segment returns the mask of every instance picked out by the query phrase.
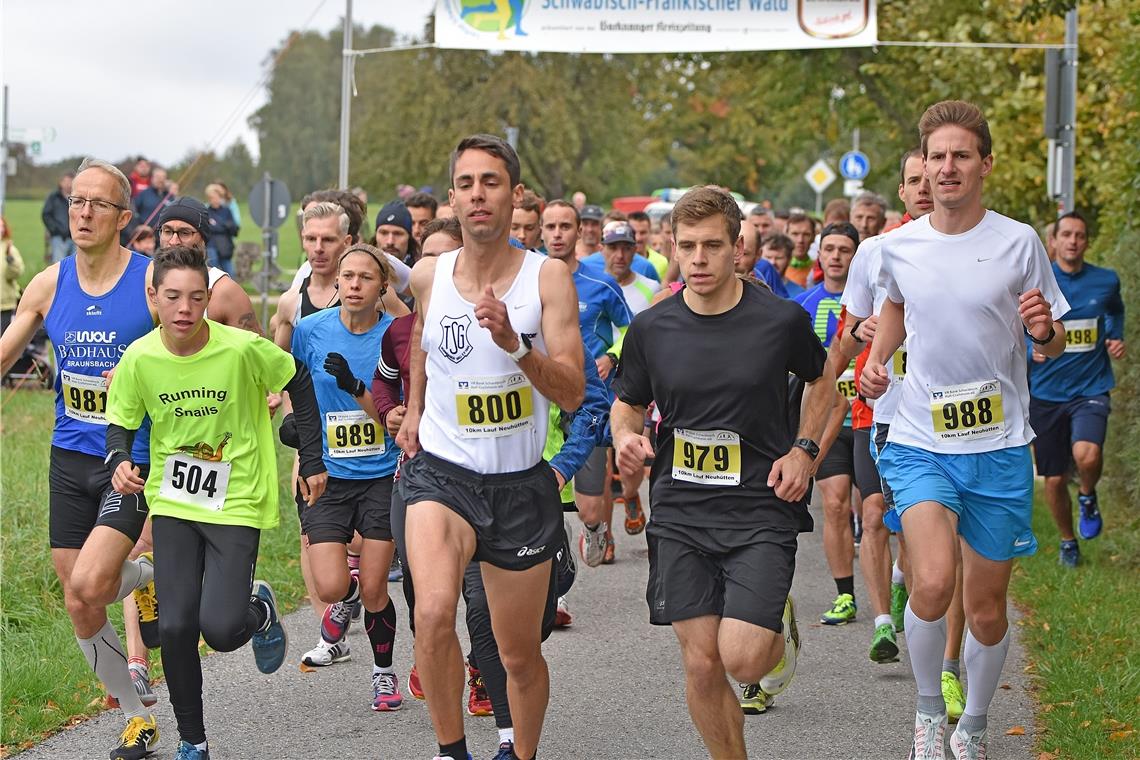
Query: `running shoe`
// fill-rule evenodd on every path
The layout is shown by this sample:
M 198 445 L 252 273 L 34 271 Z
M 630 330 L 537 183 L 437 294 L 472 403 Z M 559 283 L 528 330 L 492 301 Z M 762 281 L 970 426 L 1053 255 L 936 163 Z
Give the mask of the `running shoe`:
M 147 718 L 137 717 L 131 717 L 120 737 L 119 743 L 109 754 L 111 760 L 139 760 L 152 754 L 159 737 L 156 721 L 152 715 Z
M 941 675 L 941 691 L 946 706 L 948 722 L 957 723 L 965 708 L 965 697 L 962 685 L 958 677 L 953 672 L 943 671 Z
M 302 663 L 311 667 L 325 667 L 340 662 L 346 661 L 351 658 L 350 649 L 346 639 L 331 645 L 320 638 L 314 648 L 305 653 L 302 658 Z
M 425 696 L 418 674 L 415 664 L 412 665 L 408 680 L 408 685 L 409 691 L 413 697 L 419 700 L 424 700 Z
M 606 535 L 609 526 L 603 522 L 592 529 L 585 525 L 582 526 L 579 537 L 579 551 L 583 561 L 588 567 L 596 567 L 602 564 L 606 550 Z
M 1089 540 L 1096 538 L 1100 533 L 1103 526 L 1103 521 L 1099 511 L 1097 496 L 1095 492 L 1087 495 L 1078 493 L 1078 502 L 1080 510 L 1079 525 L 1079 532 L 1082 539 Z
M 491 760 L 515 760 L 514 747 L 513 742 L 509 741 L 504 741 L 499 744 L 497 753 Z
M 468 665 L 468 676 L 469 692 L 467 710 L 469 715 L 481 717 L 493 715 L 493 706 L 486 690 L 484 681 L 479 670 Z
M 353 622 L 358 622 L 361 618 L 363 610 L 362 602 L 359 600 L 352 605 L 351 620 Z
M 320 636 L 324 641 L 332 643 L 342 641 L 345 637 L 350 626 L 353 603 L 342 601 L 329 605 L 322 616 Z
M 953 760 L 986 760 L 987 756 L 986 744 L 987 734 L 986 728 L 977 733 L 964 731 L 962 727 L 958 726 L 951 735 L 949 743 Z
M 554 625 L 557 628 L 564 628 L 569 627 L 572 623 L 572 617 L 569 611 L 567 601 L 564 596 L 560 596 L 557 600 Z
M 789 595 L 786 600 L 782 620 L 782 633 L 784 640 L 784 655 L 774 669 L 760 680 L 759 685 L 766 694 L 772 697 L 784 691 L 790 684 L 795 675 L 801 643 L 797 625 L 793 598 Z
M 209 760 L 210 756 L 208 748 L 205 750 L 199 750 L 192 744 L 182 739 L 178 746 L 176 755 L 174 760 Z
M 897 662 L 899 651 L 893 623 L 884 623 L 876 627 L 873 635 L 869 655 L 871 661 L 881 664 Z
M 852 622 L 856 619 L 857 606 L 852 595 L 844 593 L 837 596 L 831 609 L 821 615 L 820 622 L 826 625 L 843 625 Z
M 905 626 L 905 609 L 909 597 L 908 592 L 904 583 L 891 583 L 891 592 L 890 613 L 896 633 L 903 633 Z
M 1059 560 L 1061 564 L 1071 568 L 1077 567 L 1080 562 L 1080 550 L 1078 541 L 1075 539 L 1067 541 L 1063 539 L 1060 543 Z
M 389 582 L 400 582 L 403 578 L 403 568 L 399 558 L 394 556 L 389 570 L 388 579 Z
M 372 710 L 382 712 L 400 710 L 403 700 L 398 688 L 398 677 L 393 673 L 374 672 L 372 676 L 372 683 L 373 695 Z
M 634 496 L 628 499 L 624 500 L 625 514 L 624 526 L 628 535 L 637 535 L 644 531 L 647 522 L 645 513 L 640 502 L 640 496 L 635 494 Z
M 947 717 L 945 713 L 937 714 L 930 714 L 919 711 L 916 715 L 914 727 L 914 738 L 908 760 L 944 760 L 945 734 L 947 726 Z
M 132 684 L 141 701 L 144 706 L 149 707 L 157 703 L 158 699 L 150 684 L 149 670 L 144 666 L 137 663 L 130 663 L 129 668 Z
M 267 611 L 267 619 L 262 629 L 254 633 L 251 640 L 256 664 L 260 672 L 268 674 L 274 672 L 280 668 L 286 657 L 288 644 L 286 632 L 281 622 L 277 604 L 271 586 L 263 580 L 255 580 L 253 584 L 253 598 L 266 605 Z
M 155 587 L 153 580 L 141 588 L 133 591 L 133 598 L 137 607 L 140 632 L 145 646 L 149 649 L 154 649 L 161 646 L 158 618 L 159 611 Z M 137 561 L 151 566 L 153 579 L 153 555 L 150 551 L 140 554 Z
M 743 684 L 743 693 L 740 701 L 740 705 L 743 713 L 752 715 L 763 714 L 774 701 L 774 696 L 765 692 L 759 683 Z
M 606 544 L 603 557 L 602 564 L 607 565 L 612 565 L 615 561 L 615 552 L 616 544 L 611 530 L 607 527 L 605 535 Z
M 439 756 L 435 756 L 432 760 L 454 760 L 450 756 L 445 758 Z M 466 756 L 466 760 L 473 760 L 472 756 L 469 751 Z M 513 750 L 513 744 L 512 747 Z

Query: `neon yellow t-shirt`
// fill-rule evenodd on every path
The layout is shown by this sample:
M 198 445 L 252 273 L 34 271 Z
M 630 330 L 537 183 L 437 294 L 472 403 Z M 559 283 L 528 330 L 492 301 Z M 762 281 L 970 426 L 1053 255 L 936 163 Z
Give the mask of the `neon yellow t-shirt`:
M 667 276 L 669 261 L 664 255 L 653 249 L 647 247 L 646 252 L 646 257 L 655 269 L 659 276 L 659 282 L 663 284 L 665 283 Z
M 210 336 L 205 347 L 192 356 L 178 357 L 165 348 L 158 328 L 131 344 L 123 355 L 110 385 L 106 415 L 109 423 L 136 430 L 147 413 L 153 421 L 150 442 L 151 468 L 145 490 L 151 515 L 174 517 L 193 521 L 268 529 L 278 526 L 278 478 L 273 433 L 265 397 L 268 392 L 279 392 L 295 373 L 295 359 L 271 342 L 249 332 L 207 320 Z

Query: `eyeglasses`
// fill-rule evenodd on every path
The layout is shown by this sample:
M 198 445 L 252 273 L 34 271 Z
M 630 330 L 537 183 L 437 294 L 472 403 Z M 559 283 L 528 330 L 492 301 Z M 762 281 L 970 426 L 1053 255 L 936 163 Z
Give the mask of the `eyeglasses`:
M 99 213 L 110 213 L 112 209 L 127 210 L 127 207 L 109 201 L 98 199 L 90 199 L 77 196 L 68 196 L 67 201 L 70 209 L 81 211 L 86 204 L 90 204 L 94 212 Z
M 181 241 L 191 239 L 193 235 L 198 234 L 197 230 L 191 227 L 181 228 L 173 228 L 166 226 L 162 226 L 159 231 L 161 237 L 166 240 L 177 238 Z

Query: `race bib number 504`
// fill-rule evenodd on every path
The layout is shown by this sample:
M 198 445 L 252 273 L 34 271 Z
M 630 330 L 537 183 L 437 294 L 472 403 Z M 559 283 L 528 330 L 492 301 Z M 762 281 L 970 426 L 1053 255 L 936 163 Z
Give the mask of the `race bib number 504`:
M 741 481 L 741 448 L 739 435 L 730 431 L 720 430 L 700 431 L 677 428 L 674 432 L 672 479 L 707 485 L 726 486 L 738 486 Z
M 220 511 L 223 507 L 227 492 L 231 466 L 229 462 L 204 460 L 185 454 L 172 454 L 166 460 L 159 495 L 170 500 L 214 511 Z
M 1004 430 L 1004 416 L 1000 383 L 996 380 L 931 388 L 931 409 L 935 440 L 947 442 L 979 440 L 1002 436 Z
M 65 415 L 74 419 L 93 424 L 106 425 L 107 386 L 105 378 L 61 370 L 60 375 L 62 399 Z

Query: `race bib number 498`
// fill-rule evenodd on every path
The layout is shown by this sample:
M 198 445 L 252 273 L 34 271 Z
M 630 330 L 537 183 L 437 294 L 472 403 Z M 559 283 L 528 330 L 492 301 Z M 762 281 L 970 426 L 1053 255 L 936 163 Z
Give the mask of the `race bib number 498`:
M 106 425 L 107 386 L 105 378 L 61 370 L 60 374 L 62 398 L 65 415 L 73 419 L 93 424 Z
M 485 377 L 473 376 L 455 378 L 455 397 L 458 425 L 461 437 L 466 438 L 499 437 L 509 435 L 531 428 L 533 424 L 533 397 L 532 386 L 522 372 L 510 375 Z
M 1001 436 L 1004 430 L 1004 416 L 1000 383 L 996 380 L 931 388 L 931 410 L 935 439 L 944 442 L 981 440 Z
M 733 432 L 721 430 L 701 431 L 677 428 L 674 432 L 672 479 L 707 485 L 726 486 L 741 485 L 741 448 L 739 435 Z
M 1070 320 L 1063 321 L 1066 334 L 1066 342 L 1065 353 L 1091 352 L 1096 347 L 1098 339 L 1098 321 L 1095 317 L 1090 319 Z

